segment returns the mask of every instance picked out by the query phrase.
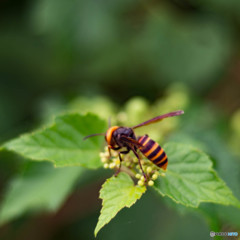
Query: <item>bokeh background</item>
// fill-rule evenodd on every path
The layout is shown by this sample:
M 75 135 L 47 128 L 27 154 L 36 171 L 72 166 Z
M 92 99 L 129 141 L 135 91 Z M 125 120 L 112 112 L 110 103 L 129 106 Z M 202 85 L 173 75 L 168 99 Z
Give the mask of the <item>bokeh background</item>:
M 53 116 L 63 112 L 73 111 L 83 113 L 91 111 L 106 119 L 111 116 L 113 121 L 130 126 L 157 115 L 179 109 L 185 110 L 185 115 L 180 118 L 165 120 L 161 124 L 139 130 L 139 134 L 147 131 L 152 138 L 160 142 L 175 141 L 190 143 L 208 153 L 213 161 L 214 167 L 236 196 L 240 199 L 240 55 L 239 47 L 240 39 L 240 0 L 152 0 L 148 1 L 124 0 L 70 0 L 1 0 L 0 5 L 0 144 L 52 121 Z M 98 239 L 193 239 L 209 239 L 209 230 L 228 231 L 237 231 L 240 235 L 240 211 L 233 208 L 202 203 L 198 210 L 181 207 L 164 198 L 157 196 L 151 189 L 130 209 L 124 209 L 99 234 Z M 105 170 L 88 172 L 72 186 L 72 191 L 54 212 L 45 211 L 43 207 L 24 209 L 21 215 L 0 227 L 0 239 L 47 239 L 93 239 L 93 231 L 96 224 L 101 205 L 98 194 L 101 184 L 113 173 Z M 13 179 L 22 174 L 29 161 L 8 152 L 0 152 L 0 200 L 2 201 Z

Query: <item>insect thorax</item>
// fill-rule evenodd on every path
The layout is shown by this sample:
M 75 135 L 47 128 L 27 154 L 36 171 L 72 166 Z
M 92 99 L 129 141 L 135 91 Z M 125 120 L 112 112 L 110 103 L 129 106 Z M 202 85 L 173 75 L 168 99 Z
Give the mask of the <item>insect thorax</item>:
M 114 131 L 112 135 L 112 136 L 114 140 L 117 145 L 122 147 L 126 145 L 120 140 L 121 136 L 125 136 L 133 139 L 136 140 L 136 137 L 132 129 L 130 128 L 124 127 L 120 127 Z

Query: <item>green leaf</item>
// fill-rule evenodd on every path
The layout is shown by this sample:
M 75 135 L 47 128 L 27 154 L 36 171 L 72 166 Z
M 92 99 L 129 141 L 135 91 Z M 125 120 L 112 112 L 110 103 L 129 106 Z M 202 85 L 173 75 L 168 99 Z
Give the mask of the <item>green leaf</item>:
M 170 197 L 175 202 L 191 207 L 198 207 L 201 202 L 211 202 L 226 205 L 232 205 L 240 208 L 240 203 L 233 195 L 230 189 L 226 185 L 224 181 L 220 179 L 212 167 L 212 162 L 206 154 L 188 145 L 176 143 L 168 143 L 164 148 L 168 156 L 169 161 L 169 165 L 165 176 L 158 179 L 155 183 L 155 188 L 161 195 Z
M 0 208 L 0 224 L 5 223 L 13 219 L 30 210 L 43 209 L 54 211 L 61 205 L 71 190 L 75 182 L 79 177 L 83 173 L 84 169 L 80 167 L 55 168 L 49 163 L 44 162 L 42 163 L 30 162 L 22 175 L 15 178 L 11 183 L 6 193 Z
M 106 123 L 95 115 L 91 114 L 84 115 L 76 114 L 68 114 L 66 115 L 60 116 L 55 119 L 55 123 L 50 127 L 44 129 L 33 133 L 24 135 L 3 145 L 3 148 L 16 152 L 27 158 L 34 160 L 47 160 L 53 162 L 55 166 L 81 166 L 91 168 L 96 168 L 102 165 L 101 164 L 99 156 L 99 152 L 103 144 L 103 136 L 90 138 L 84 141 L 83 142 L 83 137 L 92 133 L 101 133 L 106 131 Z
M 127 207 L 131 207 L 142 195 L 146 191 L 146 187 L 135 186 L 130 176 L 125 173 L 120 173 L 117 177 L 113 176 L 104 183 L 100 192 L 100 198 L 103 200 L 101 212 L 94 234 L 96 236 L 100 229 L 105 225 L 110 222 L 110 221 L 122 208 Z

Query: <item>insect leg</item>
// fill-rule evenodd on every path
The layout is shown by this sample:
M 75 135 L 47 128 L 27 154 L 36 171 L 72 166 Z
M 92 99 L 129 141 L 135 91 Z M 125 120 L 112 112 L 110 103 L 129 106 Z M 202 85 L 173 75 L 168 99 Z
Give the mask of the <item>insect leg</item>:
M 119 155 L 120 164 L 118 169 L 115 173 L 115 175 L 114 173 L 115 177 L 118 175 L 121 169 L 121 165 L 122 159 L 120 153 L 119 153 L 118 157 Z
M 122 147 L 115 147 L 115 148 L 110 145 L 108 145 L 109 156 L 111 157 L 111 149 L 116 150 L 118 150 Z
M 124 154 L 128 154 L 130 151 L 130 149 L 125 150 L 127 151 L 122 151 L 119 153 Z
M 140 158 L 135 149 L 134 148 L 130 149 L 133 151 L 135 155 L 138 159 L 139 164 L 143 175 L 145 179 L 145 182 L 147 182 L 147 178 L 145 173 L 142 167 L 141 163 Z
M 109 155 L 111 158 L 111 149 L 108 145 L 108 149 Z
M 120 164 L 118 169 L 116 173 L 115 174 L 116 177 L 120 171 L 121 167 L 121 162 L 123 161 L 121 155 L 120 154 L 125 154 L 129 153 L 131 149 L 129 148 L 128 147 L 126 151 L 123 151 L 119 152 L 119 153 Z
M 115 150 L 118 150 L 122 147 L 111 147 L 109 144 L 108 148 Z

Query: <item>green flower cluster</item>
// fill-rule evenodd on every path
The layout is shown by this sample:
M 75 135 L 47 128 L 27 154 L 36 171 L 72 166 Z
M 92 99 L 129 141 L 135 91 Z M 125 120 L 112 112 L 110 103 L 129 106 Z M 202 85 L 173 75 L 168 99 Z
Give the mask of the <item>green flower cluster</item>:
M 159 172 L 159 168 L 150 161 L 146 159 L 141 159 L 141 164 L 144 172 L 146 176 L 146 180 L 142 173 L 138 160 L 133 154 L 130 153 L 125 155 L 122 154 L 121 157 L 122 157 L 121 170 L 125 171 L 130 175 L 137 180 L 137 185 L 141 186 L 145 185 L 152 186 L 154 185 L 154 181 L 160 176 L 158 175 L 164 176 L 165 174 L 166 173 L 161 173 Z M 104 168 L 116 169 L 117 172 L 119 170 L 120 164 L 119 153 L 120 152 L 111 150 L 111 157 L 108 150 L 108 147 L 105 147 L 105 151 L 100 153 L 100 157 Z

